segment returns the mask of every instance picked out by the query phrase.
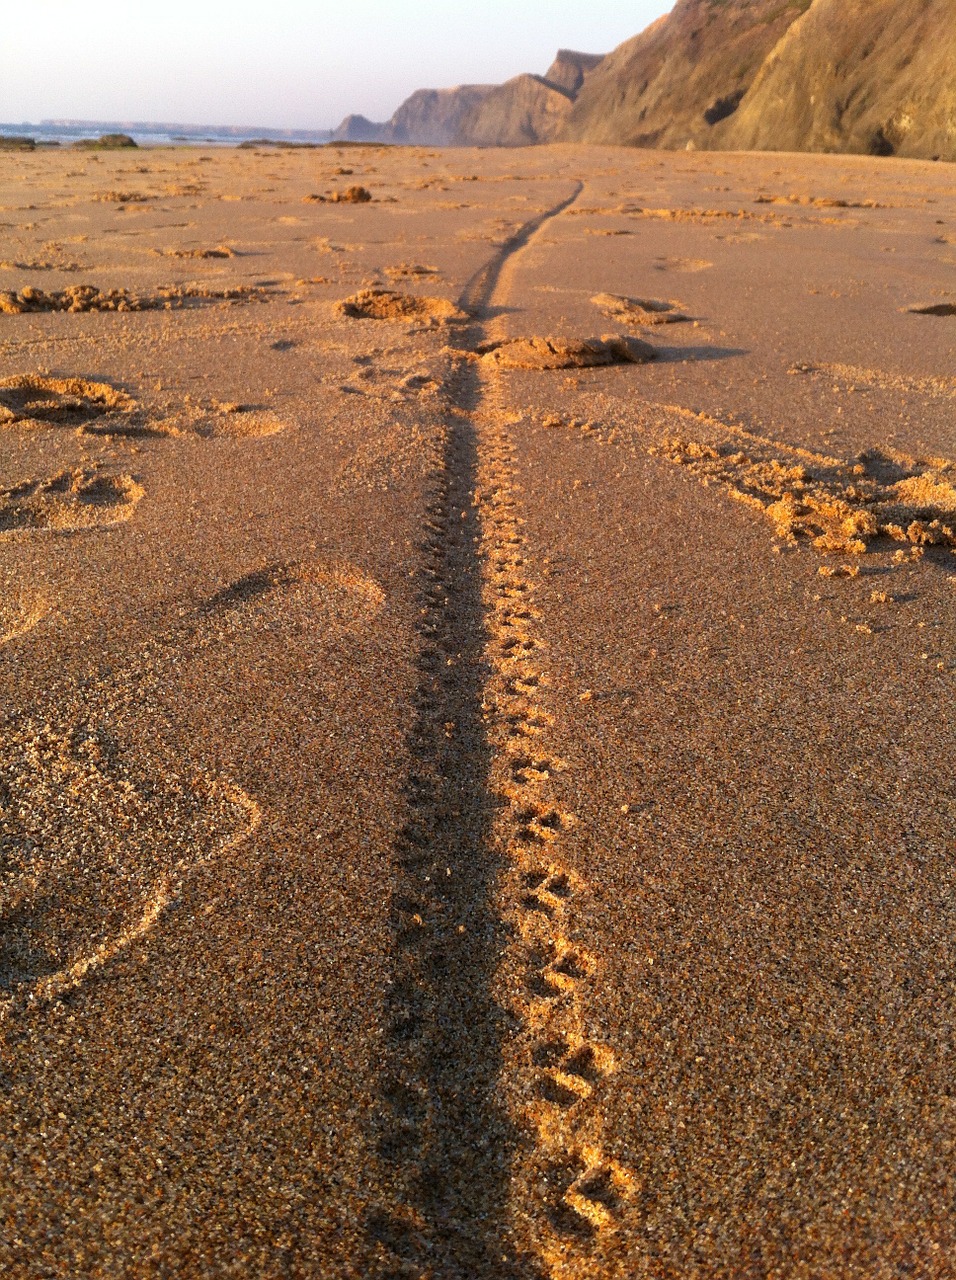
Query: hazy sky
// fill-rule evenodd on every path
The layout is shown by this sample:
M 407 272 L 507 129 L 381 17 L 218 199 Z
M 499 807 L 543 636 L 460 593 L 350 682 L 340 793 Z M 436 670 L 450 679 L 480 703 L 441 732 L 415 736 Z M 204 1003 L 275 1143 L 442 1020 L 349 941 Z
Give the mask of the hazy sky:
M 487 0 L 475 4 L 458 0 L 268 0 L 31 0 L 4 5 L 0 61 L 0 121 L 37 121 L 45 117 L 323 128 L 335 125 L 350 111 L 385 120 L 412 89 L 468 82 L 498 82 L 522 71 L 544 72 L 558 47 L 605 53 L 672 7 L 673 0 Z

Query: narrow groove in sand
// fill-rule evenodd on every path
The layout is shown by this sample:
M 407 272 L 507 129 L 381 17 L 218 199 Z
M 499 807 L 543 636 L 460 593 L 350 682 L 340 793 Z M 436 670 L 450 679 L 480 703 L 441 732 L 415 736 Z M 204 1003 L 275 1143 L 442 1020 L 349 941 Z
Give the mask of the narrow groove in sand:
M 562 1273 L 571 1259 L 614 1227 L 630 1183 L 628 1172 L 604 1154 L 590 1101 L 614 1072 L 613 1054 L 588 1038 L 584 988 L 598 973 L 599 961 L 573 940 L 574 899 L 585 886 L 557 857 L 562 832 L 575 821 L 553 801 L 550 778 L 564 766 L 548 749 L 547 673 L 521 521 L 500 375 L 469 360 L 448 378 L 449 409 L 426 517 L 419 580 L 419 678 L 415 721 L 407 740 L 413 765 L 405 788 L 408 819 L 396 844 L 391 920 L 394 948 L 377 1127 L 378 1156 L 388 1167 L 393 1199 L 370 1215 L 368 1227 L 383 1274 L 541 1278 Z M 517 258 L 544 225 L 573 204 L 582 190 L 579 183 L 571 196 L 523 226 L 466 286 L 460 304 L 475 316 L 462 344 L 473 351 L 494 333 L 497 308 L 507 299 Z M 519 995 L 506 1010 L 496 994 L 507 969 L 519 972 Z

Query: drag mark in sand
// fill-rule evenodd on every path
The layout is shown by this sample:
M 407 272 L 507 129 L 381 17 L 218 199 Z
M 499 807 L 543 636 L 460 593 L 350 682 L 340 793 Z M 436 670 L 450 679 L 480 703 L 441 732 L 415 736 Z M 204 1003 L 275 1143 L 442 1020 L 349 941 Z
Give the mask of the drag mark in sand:
M 632 1179 L 603 1149 L 592 1100 L 614 1073 L 614 1055 L 587 1035 L 585 987 L 599 975 L 600 961 L 573 938 L 574 908 L 586 886 L 559 858 L 561 833 L 575 821 L 552 796 L 552 779 L 564 766 L 548 747 L 547 680 L 533 587 L 517 504 L 514 461 L 497 371 L 478 359 L 459 361 L 446 386 L 450 407 L 435 466 L 418 576 L 420 649 L 416 717 L 406 744 L 412 762 L 406 790 L 408 818 L 395 847 L 396 879 L 392 898 L 393 974 L 385 1010 L 385 1056 L 376 1122 L 379 1157 L 388 1167 L 392 1195 L 369 1217 L 368 1228 L 383 1275 L 497 1277 L 530 1280 L 566 1274 L 614 1228 Z M 462 343 L 473 355 L 493 336 L 486 318 L 506 292 L 516 257 L 539 229 L 578 198 L 580 186 L 569 199 L 522 227 L 469 284 L 459 305 L 475 317 Z

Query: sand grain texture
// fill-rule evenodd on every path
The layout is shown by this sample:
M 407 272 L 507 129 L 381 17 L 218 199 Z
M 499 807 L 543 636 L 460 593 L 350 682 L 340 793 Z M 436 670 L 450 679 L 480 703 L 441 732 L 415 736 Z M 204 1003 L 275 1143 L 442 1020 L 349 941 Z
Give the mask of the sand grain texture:
M 327 152 L 159 150 L 86 156 L 10 150 L 0 160 L 6 227 L 0 389 L 0 1271 L 23 1280 L 144 1277 L 471 1280 L 730 1280 L 745 1275 L 937 1280 L 955 1274 L 952 937 L 956 928 L 952 706 L 956 661 L 956 460 L 947 261 L 956 190 L 947 166 L 864 158 L 637 152 L 563 145 L 504 152 L 341 146 Z M 346 176 L 374 200 L 323 199 Z

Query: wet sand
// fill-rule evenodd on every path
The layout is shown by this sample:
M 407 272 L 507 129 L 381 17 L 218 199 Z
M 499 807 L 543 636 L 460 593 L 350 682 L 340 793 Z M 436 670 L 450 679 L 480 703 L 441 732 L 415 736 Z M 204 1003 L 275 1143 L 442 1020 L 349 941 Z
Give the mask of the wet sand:
M 956 666 L 956 183 L 950 166 L 849 157 L 693 155 L 566 147 L 484 152 L 350 147 L 313 151 L 4 154 L 0 159 L 0 1104 L 1 1270 L 14 1277 L 829 1277 L 956 1275 L 953 1083 L 956 800 L 951 705 Z M 361 185 L 372 200 L 331 199 Z

